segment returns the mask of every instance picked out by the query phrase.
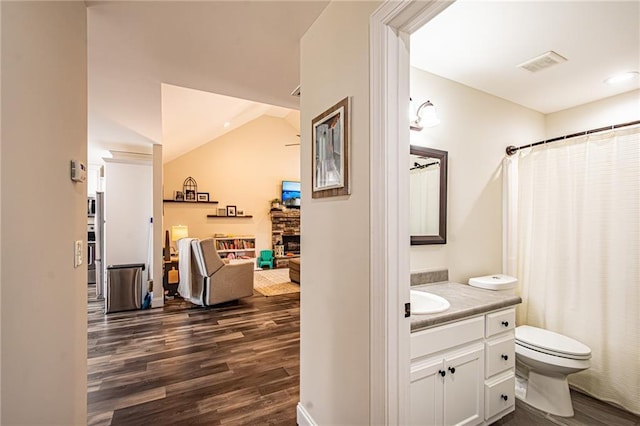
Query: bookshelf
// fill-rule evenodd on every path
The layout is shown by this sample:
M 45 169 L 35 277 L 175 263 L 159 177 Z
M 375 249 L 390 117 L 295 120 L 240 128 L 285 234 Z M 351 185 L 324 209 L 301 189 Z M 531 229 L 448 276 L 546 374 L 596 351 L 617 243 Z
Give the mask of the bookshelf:
M 216 250 L 221 258 L 226 258 L 229 254 L 233 253 L 236 259 L 249 258 L 256 258 L 255 237 L 247 235 L 236 236 L 220 235 L 215 235 L 214 239 Z

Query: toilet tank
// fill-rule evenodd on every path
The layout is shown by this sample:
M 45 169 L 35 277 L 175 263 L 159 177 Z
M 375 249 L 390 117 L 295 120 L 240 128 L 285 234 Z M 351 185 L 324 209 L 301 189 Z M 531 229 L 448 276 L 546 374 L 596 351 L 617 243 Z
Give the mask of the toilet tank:
M 517 278 L 506 275 L 500 274 L 494 274 L 492 275 L 483 276 L 469 279 L 469 285 L 480 288 L 497 291 L 500 290 L 507 290 L 514 289 L 517 285 Z

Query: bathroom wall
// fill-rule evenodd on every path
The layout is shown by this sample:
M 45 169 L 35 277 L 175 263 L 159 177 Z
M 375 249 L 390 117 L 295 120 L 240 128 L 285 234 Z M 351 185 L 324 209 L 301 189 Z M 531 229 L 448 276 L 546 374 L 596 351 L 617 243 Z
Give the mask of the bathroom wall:
M 640 119 L 640 90 L 633 90 L 622 94 L 550 114 L 545 117 L 546 138 L 551 138 L 559 136 L 615 124 L 620 124 Z
M 424 101 L 431 100 L 434 104 L 441 122 L 438 126 L 411 133 L 411 144 L 449 151 L 448 222 L 447 245 L 411 246 L 411 271 L 419 271 L 437 269 L 448 269 L 451 281 L 467 282 L 470 277 L 501 272 L 502 240 L 502 187 L 501 162 L 507 145 L 519 145 L 544 138 L 544 115 L 505 100 L 412 67 L 411 72 L 411 93 L 414 109 Z

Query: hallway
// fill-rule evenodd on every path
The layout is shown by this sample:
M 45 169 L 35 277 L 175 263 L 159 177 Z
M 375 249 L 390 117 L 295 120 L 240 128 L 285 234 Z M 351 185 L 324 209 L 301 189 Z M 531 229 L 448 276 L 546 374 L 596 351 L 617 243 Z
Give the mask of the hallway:
M 296 425 L 296 407 L 299 397 L 299 293 L 281 296 L 265 297 L 259 295 L 211 308 L 187 308 L 171 302 L 164 309 L 103 314 L 103 303 L 95 301 L 95 287 L 89 287 L 88 341 L 88 425 L 178 424 L 237 425 L 245 424 Z

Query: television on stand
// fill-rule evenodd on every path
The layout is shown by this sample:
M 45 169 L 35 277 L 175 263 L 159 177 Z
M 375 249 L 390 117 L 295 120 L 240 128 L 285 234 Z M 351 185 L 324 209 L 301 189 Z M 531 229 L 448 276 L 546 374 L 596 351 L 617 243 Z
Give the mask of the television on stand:
M 301 185 L 299 181 L 282 181 L 282 204 L 288 208 L 300 208 L 300 199 Z

